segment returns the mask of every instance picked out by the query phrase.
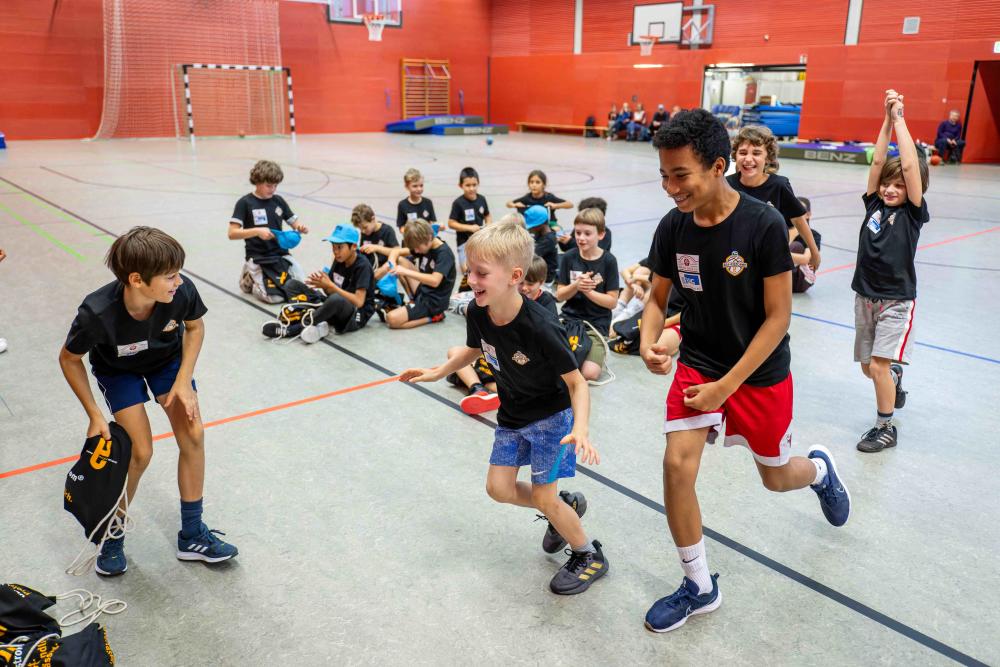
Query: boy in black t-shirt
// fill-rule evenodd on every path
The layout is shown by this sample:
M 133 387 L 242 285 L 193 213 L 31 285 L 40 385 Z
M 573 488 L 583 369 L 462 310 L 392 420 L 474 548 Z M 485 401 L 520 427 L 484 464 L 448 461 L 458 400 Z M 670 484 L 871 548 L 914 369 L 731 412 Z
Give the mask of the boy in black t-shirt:
M 482 195 L 478 194 L 479 180 L 478 172 L 472 166 L 461 169 L 459 184 L 464 193 L 453 202 L 447 226 L 456 231 L 456 241 L 459 265 L 462 275 L 459 291 L 467 291 L 468 287 L 467 278 L 468 269 L 465 257 L 465 244 L 471 235 L 492 221 L 487 201 Z
M 387 259 L 393 248 L 398 248 L 399 244 L 394 229 L 378 221 L 372 208 L 365 204 L 359 204 L 352 209 L 351 222 L 360 232 L 360 245 L 358 249 L 366 255 L 375 272 L 375 281 L 381 279 L 389 270 Z
M 640 353 L 651 373 L 668 374 L 673 360 L 657 342 L 662 333 L 668 293 L 675 286 L 685 302 L 680 316 L 684 333 L 677 367 L 666 401 L 665 431 L 667 438 L 663 469 L 666 514 L 685 576 L 677 592 L 656 602 L 646 614 L 646 628 L 660 633 L 680 627 L 689 616 L 711 612 L 722 603 L 716 578 L 708 569 L 695 484 L 704 447 L 725 428 L 727 445 L 743 444 L 750 449 L 765 488 L 778 492 L 812 486 L 829 523 L 842 526 L 850 515 L 850 499 L 828 451 L 819 445 L 810 449 L 808 457 L 791 457 L 792 383 L 787 332 L 791 313 L 791 263 L 784 220 L 774 208 L 732 189 L 725 178 L 730 151 L 728 134 L 720 121 L 702 108 L 678 113 L 657 132 L 652 145 L 658 150 L 662 186 L 677 206 L 660 221 L 648 256 L 653 273 L 651 295 L 642 316 Z
M 422 196 L 424 188 L 424 182 L 421 172 L 414 168 L 409 168 L 404 175 L 404 183 L 409 195 L 398 203 L 396 224 L 401 233 L 408 221 L 419 218 L 429 223 L 437 222 L 433 204 L 431 200 Z
M 322 298 L 320 305 L 298 312 L 298 317 L 264 323 L 262 330 L 263 335 L 273 338 L 293 338 L 297 336 L 305 343 L 312 344 L 327 336 L 332 326 L 337 333 L 348 333 L 364 327 L 375 311 L 374 300 L 375 281 L 372 268 L 366 256 L 358 252 L 360 230 L 346 225 L 337 225 L 332 234 L 323 240 L 331 243 L 333 256 L 332 269 L 310 273 L 305 282 L 295 280 L 289 281 L 289 291 L 293 302 L 314 302 Z M 296 306 L 285 306 L 295 313 Z
M 254 192 L 246 195 L 237 202 L 229 224 L 228 239 L 245 241 L 245 259 L 240 278 L 240 289 L 266 303 L 279 303 L 286 300 L 284 285 L 289 278 L 303 280 L 305 276 L 303 269 L 288 251 L 298 236 L 287 237 L 288 232 L 282 232 L 282 223 L 287 223 L 298 234 L 308 234 L 308 228 L 300 222 L 282 196 L 275 194 L 276 187 L 283 179 L 283 172 L 278 164 L 262 159 L 256 163 L 250 173 L 250 181 L 255 187 Z
M 456 274 L 454 256 L 450 248 L 439 238 L 435 236 L 430 225 L 419 218 L 407 224 L 404 233 L 404 244 L 411 254 L 408 258 L 399 257 L 399 248 L 391 254 L 389 262 L 394 266 L 388 271 L 402 279 L 413 298 L 404 308 L 397 308 L 386 313 L 386 322 L 392 329 L 405 329 L 443 321 L 445 317 L 444 312 L 448 308 Z
M 540 257 L 546 262 L 547 270 L 544 282 L 549 283 L 554 281 L 558 271 L 559 252 L 556 242 L 556 234 L 549 225 L 549 211 L 541 206 L 534 205 L 524 210 L 523 220 L 526 228 L 534 237 L 535 247 L 535 254 Z
M 581 209 L 574 222 L 574 234 L 577 246 L 561 256 L 555 298 L 563 303 L 562 314 L 563 318 L 588 322 L 598 333 L 588 328 L 588 334 L 593 343 L 581 370 L 586 379 L 595 380 L 599 378 L 605 361 L 606 351 L 604 339 L 610 328 L 612 311 L 617 303 L 620 287 L 617 261 L 611 253 L 602 249 L 598 244 L 605 234 L 604 216 L 598 208 Z
M 115 421 L 128 433 L 132 446 L 127 482 L 127 497 L 131 503 L 141 478 L 152 457 L 152 432 L 144 404 L 149 398 L 147 386 L 168 417 L 180 453 L 177 472 L 181 507 L 181 527 L 177 541 L 177 559 L 216 563 L 238 555 L 236 547 L 219 539 L 202 521 L 205 462 L 204 433 L 193 374 L 204 337 L 203 316 L 207 310 L 193 284 L 179 275 L 186 255 L 178 242 L 158 229 L 137 226 L 113 242 L 105 261 L 117 279 L 87 296 L 81 304 L 59 356 L 61 371 L 89 417 L 88 437 L 99 435 L 110 441 L 109 424 L 95 400 L 81 358 L 89 353 L 91 370 Z M 103 540 L 95 566 L 96 573 L 106 576 L 120 575 L 127 570 L 123 537 Z
M 885 115 L 875 148 L 863 202 L 866 208 L 865 220 L 860 229 L 856 268 L 852 283 L 855 294 L 855 312 L 856 330 L 854 360 L 860 363 L 864 375 L 872 379 L 875 389 L 877 408 L 876 423 L 856 445 L 861 452 L 877 452 L 897 444 L 897 430 L 892 421 L 893 409 L 905 406 L 906 394 L 901 385 L 902 365 L 910 362 L 913 344 L 912 328 L 916 293 L 915 255 L 922 226 L 930 220 L 924 195 L 928 186 L 928 169 L 925 161 L 920 159 L 903 117 L 903 96 L 890 89 L 885 98 Z M 887 160 L 886 156 L 893 129 L 896 133 L 900 156 Z
M 533 240 L 523 227 L 509 223 L 485 228 L 469 241 L 470 284 L 476 298 L 467 313 L 467 339 L 465 349 L 434 369 L 410 369 L 400 374 L 401 382 L 433 382 L 468 366 L 482 353 L 494 372 L 501 400 L 487 482 L 487 493 L 495 500 L 542 511 L 551 523 L 543 539 L 543 550 L 554 554 L 568 542 L 572 548 L 570 558 L 550 582 L 551 591 L 564 595 L 582 593 L 609 568 L 599 542 L 588 540 L 579 521 L 587 506 L 582 494 L 558 493 L 557 479 L 574 475 L 577 455 L 586 463 L 599 463 L 599 457 L 588 438 L 589 392 L 556 316 L 517 291 L 533 255 Z M 531 484 L 516 481 L 519 467 L 531 465 Z

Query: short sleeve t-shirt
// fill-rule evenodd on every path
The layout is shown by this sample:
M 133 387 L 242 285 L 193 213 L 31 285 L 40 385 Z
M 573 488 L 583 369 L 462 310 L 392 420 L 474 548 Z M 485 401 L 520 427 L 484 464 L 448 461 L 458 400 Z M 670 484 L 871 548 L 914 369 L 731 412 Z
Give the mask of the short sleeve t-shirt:
M 739 361 L 766 318 L 764 303 L 764 279 L 794 269 L 787 241 L 787 230 L 780 214 L 772 207 L 741 193 L 738 205 L 724 221 L 711 227 L 697 226 L 693 214 L 673 209 L 659 222 L 649 254 L 651 269 L 657 274 L 670 279 L 682 298 L 681 326 L 684 335 L 680 346 L 680 361 L 711 378 L 720 379 Z M 751 374 L 745 383 L 754 386 L 772 386 L 788 377 L 790 366 L 789 337 L 786 333 L 769 357 Z
M 373 299 L 375 288 L 374 272 L 366 255 L 359 252 L 354 262 L 349 266 L 341 262 L 336 262 L 327 274 L 336 286 L 352 294 L 361 289 L 366 289 L 365 300 L 362 306 L 359 310 L 365 322 L 375 311 Z
M 398 228 L 402 228 L 409 221 L 419 217 L 430 224 L 437 221 L 432 201 L 427 198 L 422 198 L 420 202 L 416 204 L 411 203 L 409 198 L 405 198 L 399 202 L 397 209 L 397 218 L 396 223 Z
M 245 229 L 267 227 L 273 230 L 281 230 L 283 222 L 293 223 L 297 218 L 281 195 L 274 195 L 267 199 L 261 199 L 251 192 L 239 199 L 236 204 L 230 223 L 239 224 Z M 275 239 L 264 239 L 253 237 L 245 239 L 245 259 L 253 259 L 280 256 L 289 254 L 288 250 L 281 248 Z
M 676 285 L 672 285 L 668 297 L 666 309 L 666 316 L 669 317 L 680 313 L 683 307 L 683 299 L 677 289 Z M 648 256 L 638 260 L 637 265 L 650 269 L 650 261 Z
M 546 282 L 550 282 L 555 276 L 558 269 L 558 263 L 559 255 L 556 240 L 555 232 L 537 234 L 533 233 L 534 239 L 535 254 L 545 260 L 547 268 Z M 539 229 L 546 229 L 544 225 L 540 225 Z
M 620 289 L 620 282 L 617 261 L 610 252 L 604 251 L 598 259 L 586 260 L 581 256 L 578 248 L 574 248 L 561 256 L 557 284 L 562 285 L 569 285 L 578 278 L 581 273 L 591 272 L 598 284 L 595 290 L 601 293 L 606 293 Z M 603 335 L 607 333 L 610 327 L 612 310 L 598 305 L 579 292 L 565 301 L 562 310 L 563 317 L 586 321 L 593 325 Z
M 558 303 L 554 296 L 549 292 L 542 289 L 537 298 L 533 301 L 551 312 L 554 315 L 558 315 Z
M 772 173 L 761 185 L 754 187 L 747 187 L 740 182 L 738 172 L 727 176 L 727 180 L 733 188 L 765 203 L 770 204 L 780 212 L 785 220 L 787 229 L 794 227 L 791 219 L 805 215 L 807 211 L 802 203 L 797 199 L 787 178 Z
M 604 250 L 610 252 L 612 247 L 612 232 L 610 228 L 606 227 L 604 238 L 600 239 L 598 242 L 598 246 Z M 564 243 L 559 243 L 559 247 L 565 252 L 577 247 L 572 228 L 568 230 L 569 234 L 569 239 Z
M 369 235 L 361 234 L 361 245 L 367 244 L 380 245 L 389 248 L 399 247 L 399 244 L 395 232 L 390 226 L 380 223 L 379 228 L 373 233 Z M 377 268 L 388 258 L 377 253 L 362 253 L 372 262 L 373 268 Z
M 439 247 L 431 247 L 426 254 L 413 254 L 410 259 L 421 273 L 430 274 L 437 272 L 442 274 L 443 278 L 440 284 L 435 288 L 421 283 L 415 294 L 433 313 L 444 312 L 448 307 L 456 276 L 456 270 L 454 253 L 447 244 L 441 241 Z
M 541 198 L 537 198 L 533 197 L 530 192 L 513 201 L 516 203 L 518 202 L 523 204 L 525 209 L 535 205 L 545 207 L 546 203 L 562 204 L 566 201 L 548 192 L 544 192 Z M 550 208 L 549 213 L 550 222 L 556 222 L 556 211 Z
M 557 317 L 538 303 L 523 297 L 521 309 L 512 321 L 502 327 L 493 323 L 486 308 L 471 302 L 467 312 L 467 347 L 479 348 L 494 373 L 501 402 L 497 423 L 507 428 L 521 428 L 571 407 L 570 395 L 561 375 L 577 370 L 576 360 L 570 348 L 565 331 Z
M 462 195 L 453 202 L 449 218 L 463 224 L 475 225 L 482 227 L 485 223 L 485 217 L 490 214 L 486 198 L 478 194 L 475 200 L 471 200 Z M 460 246 L 464 244 L 472 234 L 468 232 L 457 231 L 456 236 L 456 243 Z
M 876 192 L 862 196 L 866 209 L 865 220 L 860 229 L 856 267 L 851 288 L 862 296 L 874 299 L 909 300 L 916 299 L 916 273 L 914 259 L 922 226 L 930 221 L 926 198 L 922 198 L 921 205 L 917 208 L 908 199 L 904 205 L 897 207 L 888 207 Z
M 85 297 L 71 326 L 65 345 L 69 352 L 80 355 L 88 353 L 93 372 L 100 375 L 143 374 L 158 370 L 181 355 L 184 322 L 200 319 L 207 311 L 194 284 L 185 277 L 170 303 L 156 303 L 149 318 L 141 321 L 133 319 L 126 309 L 124 299 L 124 285 L 117 280 L 102 287 Z

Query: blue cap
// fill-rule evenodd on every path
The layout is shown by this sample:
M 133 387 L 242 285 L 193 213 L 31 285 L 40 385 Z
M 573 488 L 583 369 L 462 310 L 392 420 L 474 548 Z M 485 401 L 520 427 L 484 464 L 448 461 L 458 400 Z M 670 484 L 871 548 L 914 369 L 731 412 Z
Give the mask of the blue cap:
M 438 236 L 441 229 L 441 225 L 440 224 L 435 222 L 436 223 L 431 223 L 432 230 L 435 237 Z
M 301 235 L 298 231 L 290 230 L 272 230 L 272 231 L 279 246 L 284 249 L 293 249 L 301 242 Z
M 360 232 L 357 228 L 347 225 L 337 225 L 331 234 L 322 240 L 334 243 L 346 243 L 358 245 L 360 242 Z
M 534 228 L 548 223 L 550 216 L 548 208 L 538 205 L 534 205 L 527 208 L 524 212 L 524 216 L 526 224 L 526 228 L 530 230 Z

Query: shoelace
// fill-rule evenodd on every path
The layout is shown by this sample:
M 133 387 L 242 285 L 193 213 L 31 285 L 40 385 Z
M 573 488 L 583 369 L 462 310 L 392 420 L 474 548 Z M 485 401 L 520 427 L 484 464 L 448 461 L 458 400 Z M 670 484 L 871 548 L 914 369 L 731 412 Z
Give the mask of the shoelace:
M 79 576 L 92 570 L 105 544 L 109 540 L 124 538 L 127 533 L 135 529 L 136 522 L 128 513 L 129 502 L 127 495 L 127 478 L 126 485 L 110 511 L 105 515 L 87 538 L 89 543 L 84 546 L 65 571 L 68 574 Z M 106 520 L 107 524 L 104 534 L 96 547 L 92 543 L 93 538 Z
M 218 535 L 225 535 L 225 532 L 215 529 L 208 529 L 192 540 L 196 542 L 206 541 L 210 548 L 214 547 L 223 542 L 224 541 L 215 536 Z
M 565 569 L 570 573 L 575 574 L 586 567 L 591 556 L 591 552 L 577 552 L 571 549 L 567 549 L 563 552 L 570 556 L 570 559 L 565 566 Z
M 686 586 L 682 584 L 680 588 L 672 594 L 663 600 L 674 607 L 678 606 L 682 603 L 689 601 L 694 601 L 694 598 Z

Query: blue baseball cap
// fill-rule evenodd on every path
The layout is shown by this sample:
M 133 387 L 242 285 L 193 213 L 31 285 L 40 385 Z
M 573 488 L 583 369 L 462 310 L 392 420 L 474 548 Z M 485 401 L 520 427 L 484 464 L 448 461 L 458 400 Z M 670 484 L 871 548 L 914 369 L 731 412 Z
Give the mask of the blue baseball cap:
M 534 228 L 548 223 L 550 216 L 548 208 L 538 205 L 534 205 L 527 208 L 524 212 L 524 216 L 526 224 L 526 228 L 530 230 Z
M 322 240 L 334 243 L 346 243 L 358 245 L 360 242 L 360 231 L 355 227 L 347 225 L 337 225 L 331 234 Z
M 284 249 L 293 249 L 301 242 L 301 235 L 298 231 L 290 230 L 272 230 L 272 231 L 279 246 Z

